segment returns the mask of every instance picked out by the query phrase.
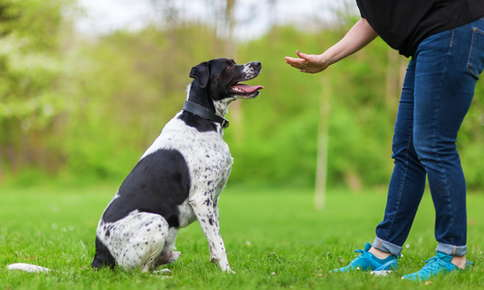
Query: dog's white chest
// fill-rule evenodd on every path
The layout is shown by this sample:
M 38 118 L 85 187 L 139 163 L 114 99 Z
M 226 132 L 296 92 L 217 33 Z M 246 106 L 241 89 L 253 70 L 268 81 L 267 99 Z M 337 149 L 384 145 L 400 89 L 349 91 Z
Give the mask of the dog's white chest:
M 176 117 L 169 121 L 163 129 L 160 135 L 142 156 L 142 158 L 160 149 L 171 149 L 178 150 L 184 157 L 189 170 L 191 184 L 189 198 L 196 194 L 201 194 L 205 196 L 212 196 L 214 201 L 217 199 L 229 176 L 233 160 L 228 146 L 222 138 L 221 133 L 212 131 L 206 132 L 200 132 L 193 128 L 188 126 Z M 194 219 L 193 213 L 188 204 L 184 203 L 179 208 L 181 215 L 181 219 L 180 224 L 187 225 Z
M 223 142 L 212 142 L 204 140 L 198 144 L 196 151 L 193 155 L 187 155 L 187 161 L 190 168 L 192 181 L 191 188 L 191 192 L 194 193 L 201 192 L 211 194 L 219 194 L 219 188 L 223 187 L 230 173 L 232 163 L 232 159 L 227 145 Z

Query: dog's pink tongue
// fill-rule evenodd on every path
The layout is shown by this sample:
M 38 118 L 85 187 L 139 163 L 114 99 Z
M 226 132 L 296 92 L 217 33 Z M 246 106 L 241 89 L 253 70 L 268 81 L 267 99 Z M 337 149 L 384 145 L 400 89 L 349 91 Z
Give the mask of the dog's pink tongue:
M 252 93 L 261 89 L 263 89 L 263 86 L 259 85 L 254 86 L 243 84 L 239 84 L 232 86 L 232 88 L 235 91 L 245 93 Z

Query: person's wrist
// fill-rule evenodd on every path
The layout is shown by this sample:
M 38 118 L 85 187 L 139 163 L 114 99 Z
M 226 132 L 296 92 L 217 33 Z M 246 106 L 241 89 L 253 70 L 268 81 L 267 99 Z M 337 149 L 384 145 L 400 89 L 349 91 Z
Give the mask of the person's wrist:
M 325 68 L 332 64 L 331 59 L 327 54 L 328 53 L 323 53 L 319 55 L 319 62 L 321 65 L 321 66 Z

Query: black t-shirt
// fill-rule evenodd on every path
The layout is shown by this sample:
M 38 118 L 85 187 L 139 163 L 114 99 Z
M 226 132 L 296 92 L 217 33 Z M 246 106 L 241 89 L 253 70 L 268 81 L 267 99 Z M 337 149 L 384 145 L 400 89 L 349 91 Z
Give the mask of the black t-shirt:
M 379 36 L 393 48 L 397 49 L 402 55 L 409 56 L 413 56 L 420 41 L 433 34 L 454 28 L 471 22 L 484 16 L 484 0 L 356 0 L 358 6 L 362 17 L 366 19 Z

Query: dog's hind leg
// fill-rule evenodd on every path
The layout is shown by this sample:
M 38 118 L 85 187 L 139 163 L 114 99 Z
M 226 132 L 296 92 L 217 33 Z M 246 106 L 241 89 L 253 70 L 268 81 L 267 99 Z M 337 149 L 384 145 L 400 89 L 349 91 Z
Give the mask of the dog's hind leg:
M 153 270 L 156 266 L 157 259 L 160 255 L 165 246 L 166 240 L 169 233 L 169 227 L 167 221 L 161 216 L 157 214 L 142 212 L 134 212 L 126 217 L 110 225 L 110 233 L 108 237 L 104 237 L 106 246 L 109 248 L 116 261 L 119 266 L 125 269 L 139 269 L 144 272 Z
M 175 228 L 170 228 L 168 234 L 166 241 L 165 246 L 161 254 L 157 260 L 157 266 L 172 263 L 176 261 L 180 256 L 182 252 L 176 251 L 175 241 L 176 243 L 176 235 L 178 230 Z

